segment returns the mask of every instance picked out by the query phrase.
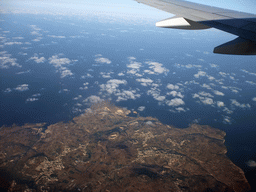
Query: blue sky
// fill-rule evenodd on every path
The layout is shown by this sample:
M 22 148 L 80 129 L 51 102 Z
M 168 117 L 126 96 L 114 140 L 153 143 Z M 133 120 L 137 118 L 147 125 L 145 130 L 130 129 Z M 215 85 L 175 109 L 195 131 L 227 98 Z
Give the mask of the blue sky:
M 3 0 L 1 3 L 4 5 L 8 5 L 8 7 L 10 7 L 16 5 L 20 6 L 22 4 L 27 6 L 28 5 L 39 5 L 45 7 L 50 4 L 53 5 L 53 4 L 63 8 L 64 7 L 69 8 L 71 7 L 80 9 L 87 5 L 91 5 L 97 6 L 98 10 L 100 8 L 104 10 L 108 7 L 111 7 L 113 10 L 120 11 L 120 9 L 123 11 L 139 11 L 136 9 L 140 9 L 140 13 L 143 12 L 148 13 L 149 9 L 150 10 L 152 14 L 152 9 L 145 6 L 139 4 L 133 0 L 107 0 L 109 1 L 101 0 L 88 0 L 84 1 L 80 0 L 72 0 L 74 1 L 66 0 Z M 204 4 L 214 6 L 230 9 L 246 12 L 252 13 L 256 14 L 256 1 L 254 0 L 215 0 L 216 1 L 208 0 L 189 0 L 192 2 Z

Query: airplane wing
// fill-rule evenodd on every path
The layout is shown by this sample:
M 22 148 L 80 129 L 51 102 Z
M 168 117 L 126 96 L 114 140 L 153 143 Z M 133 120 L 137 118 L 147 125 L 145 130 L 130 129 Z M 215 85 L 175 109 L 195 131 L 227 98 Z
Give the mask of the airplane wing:
M 246 13 L 225 9 L 204 5 L 190 2 L 182 0 L 136 0 L 137 2 L 145 4 L 156 8 L 176 15 L 177 16 L 156 23 L 157 27 L 184 29 L 192 30 L 212 28 L 211 27 L 239 36 L 237 38 L 231 41 L 226 43 L 219 46 L 214 49 L 214 53 L 226 54 L 243 55 L 256 55 L 256 15 L 252 14 Z

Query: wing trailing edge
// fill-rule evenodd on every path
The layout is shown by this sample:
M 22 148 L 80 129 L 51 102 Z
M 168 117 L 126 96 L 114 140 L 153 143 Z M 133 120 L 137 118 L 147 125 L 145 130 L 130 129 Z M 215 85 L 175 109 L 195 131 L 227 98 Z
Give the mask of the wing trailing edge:
M 185 18 L 183 17 L 178 17 L 174 16 L 174 17 L 164 20 L 157 22 L 156 25 L 157 27 L 168 28 L 182 29 L 189 30 L 194 30 L 205 29 L 212 28 L 210 27 L 193 21 Z

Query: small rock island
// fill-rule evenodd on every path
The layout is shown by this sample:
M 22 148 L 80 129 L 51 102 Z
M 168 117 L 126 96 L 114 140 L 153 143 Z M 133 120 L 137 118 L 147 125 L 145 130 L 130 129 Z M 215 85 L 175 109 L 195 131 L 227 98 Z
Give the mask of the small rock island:
M 23 126 L 0 127 L 0 157 L 1 187 L 7 191 L 77 191 L 108 192 L 125 191 L 129 192 L 136 191 L 145 191 L 149 192 L 162 191 L 193 191 L 197 192 L 204 191 L 249 191 L 250 187 L 242 170 L 234 164 L 226 156 L 227 150 L 224 144 L 225 132 L 209 127 L 194 124 L 184 130 L 163 124 L 153 117 L 135 117 L 129 116 L 130 110 L 117 107 L 107 102 L 102 102 L 94 105 L 83 114 L 67 123 L 62 122 L 47 126 L 43 124 L 27 124 Z

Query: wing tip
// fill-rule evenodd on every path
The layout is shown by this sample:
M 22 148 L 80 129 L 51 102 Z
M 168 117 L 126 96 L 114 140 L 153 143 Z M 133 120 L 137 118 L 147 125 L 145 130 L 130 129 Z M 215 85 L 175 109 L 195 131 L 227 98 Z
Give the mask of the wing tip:
M 256 42 L 239 37 L 233 40 L 223 44 L 214 48 L 214 53 L 221 54 L 239 55 L 256 55 Z

